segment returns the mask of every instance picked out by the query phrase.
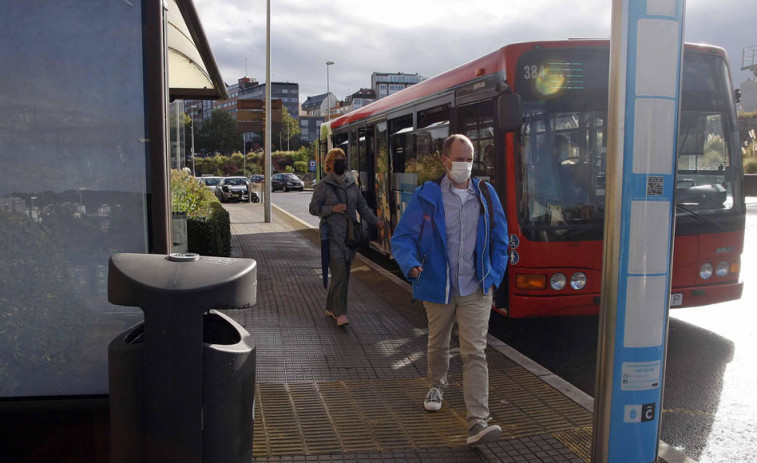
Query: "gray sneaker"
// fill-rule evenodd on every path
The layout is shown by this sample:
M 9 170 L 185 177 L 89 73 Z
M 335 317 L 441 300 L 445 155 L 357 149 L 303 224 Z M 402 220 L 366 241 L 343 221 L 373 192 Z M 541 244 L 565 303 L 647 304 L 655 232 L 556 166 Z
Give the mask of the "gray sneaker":
M 435 386 L 430 388 L 425 399 L 424 404 L 424 408 L 429 411 L 436 411 L 440 410 L 442 404 L 443 396 L 443 391 L 438 387 Z
M 497 441 L 500 437 L 502 431 L 500 426 L 496 425 L 486 425 L 482 423 L 478 423 L 468 431 L 467 444 L 471 446 L 475 445 L 492 443 Z

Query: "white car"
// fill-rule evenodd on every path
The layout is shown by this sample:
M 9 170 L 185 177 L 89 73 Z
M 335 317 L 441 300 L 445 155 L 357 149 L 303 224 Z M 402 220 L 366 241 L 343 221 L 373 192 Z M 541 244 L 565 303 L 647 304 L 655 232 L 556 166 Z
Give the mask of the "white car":
M 197 179 L 202 184 L 203 184 L 212 191 L 214 192 L 216 187 L 221 181 L 224 177 L 214 176 L 204 176 Z

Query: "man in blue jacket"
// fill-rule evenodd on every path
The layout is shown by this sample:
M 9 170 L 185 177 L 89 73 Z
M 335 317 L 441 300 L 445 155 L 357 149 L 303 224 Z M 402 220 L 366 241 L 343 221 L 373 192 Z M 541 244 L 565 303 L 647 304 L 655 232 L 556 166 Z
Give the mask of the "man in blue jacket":
M 490 415 L 488 401 L 488 369 L 485 351 L 494 288 L 502 281 L 508 261 L 508 230 L 502 206 L 492 186 L 479 180 L 470 178 L 474 149 L 470 140 L 463 135 L 455 134 L 447 138 L 443 145 L 441 159 L 447 174 L 435 181 L 429 181 L 416 189 L 391 239 L 393 255 L 405 275 L 412 283 L 414 298 L 424 301 L 429 326 L 428 349 L 428 377 L 432 384 L 424 403 L 425 410 L 436 411 L 441 408 L 443 392 L 447 384 L 450 338 L 455 320 L 458 325 L 461 356 L 464 364 L 463 389 L 467 411 L 468 441 L 469 446 L 497 441 L 502 433 L 499 425 L 489 425 Z

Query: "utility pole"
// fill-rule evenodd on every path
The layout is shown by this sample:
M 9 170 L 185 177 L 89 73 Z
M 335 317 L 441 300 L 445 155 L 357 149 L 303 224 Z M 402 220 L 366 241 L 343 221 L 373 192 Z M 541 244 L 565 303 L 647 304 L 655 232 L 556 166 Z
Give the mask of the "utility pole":
M 331 109 L 330 98 L 330 88 L 329 75 L 329 66 L 335 64 L 333 61 L 328 61 L 326 62 L 327 74 L 327 91 L 326 95 L 327 103 L 327 121 L 330 120 L 330 113 Z

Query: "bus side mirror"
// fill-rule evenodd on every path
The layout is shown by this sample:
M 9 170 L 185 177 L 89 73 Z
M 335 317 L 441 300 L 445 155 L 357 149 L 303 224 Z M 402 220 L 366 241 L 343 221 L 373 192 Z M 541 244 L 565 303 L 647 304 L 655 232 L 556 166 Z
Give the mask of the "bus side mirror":
M 523 120 L 520 95 L 513 93 L 507 93 L 499 96 L 498 101 L 498 125 L 500 130 L 507 132 L 511 132 L 519 130 L 522 126 Z

